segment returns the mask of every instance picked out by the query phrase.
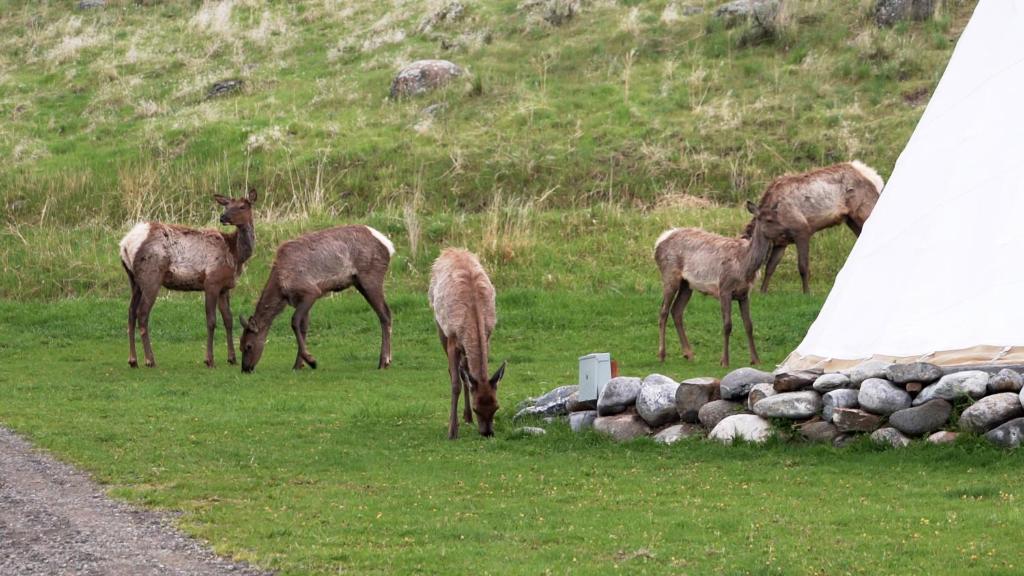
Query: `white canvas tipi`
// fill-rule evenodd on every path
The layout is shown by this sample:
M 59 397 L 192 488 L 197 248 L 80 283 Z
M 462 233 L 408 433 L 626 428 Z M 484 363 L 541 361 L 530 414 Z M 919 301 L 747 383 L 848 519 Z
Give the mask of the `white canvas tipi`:
M 784 363 L 783 369 L 818 368 L 839 369 L 869 358 L 910 361 L 919 359 L 943 365 L 1012 363 L 1024 365 L 1024 2 L 1005 0 L 981 0 L 961 37 L 940 82 L 823 307 L 801 344 Z

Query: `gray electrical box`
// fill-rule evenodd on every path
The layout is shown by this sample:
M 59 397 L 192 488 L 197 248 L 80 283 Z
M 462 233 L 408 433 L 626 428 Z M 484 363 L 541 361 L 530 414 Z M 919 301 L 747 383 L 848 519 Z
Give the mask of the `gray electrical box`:
M 605 385 L 611 378 L 611 359 L 609 353 L 592 353 L 579 358 L 579 382 L 578 401 L 597 400 L 600 393 Z

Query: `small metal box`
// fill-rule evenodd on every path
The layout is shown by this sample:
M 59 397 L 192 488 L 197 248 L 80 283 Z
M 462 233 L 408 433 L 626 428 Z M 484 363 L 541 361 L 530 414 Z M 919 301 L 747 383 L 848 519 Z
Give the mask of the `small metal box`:
M 578 401 L 596 400 L 605 385 L 611 378 L 612 367 L 610 353 L 592 353 L 579 358 L 579 382 Z

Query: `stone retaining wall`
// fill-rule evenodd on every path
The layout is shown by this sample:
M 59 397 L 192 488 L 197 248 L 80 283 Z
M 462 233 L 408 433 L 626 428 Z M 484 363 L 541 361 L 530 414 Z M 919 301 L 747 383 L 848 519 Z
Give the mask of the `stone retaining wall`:
M 530 415 L 551 418 L 568 416 L 571 428 L 576 432 L 591 428 L 623 441 L 646 435 L 666 444 L 697 435 L 730 444 L 736 438 L 760 443 L 779 431 L 778 421 L 787 422 L 805 440 L 843 445 L 859 435 L 869 435 L 873 441 L 901 447 L 917 439 L 935 443 L 951 442 L 961 433 L 983 435 L 997 445 L 1012 448 L 1024 441 L 1024 378 L 1017 372 L 1006 368 L 996 373 L 969 369 L 954 371 L 926 363 L 893 364 L 871 361 L 837 373 L 806 371 L 773 374 L 750 368 L 734 370 L 721 379 L 695 378 L 679 382 L 658 373 L 643 378 L 617 377 L 608 382 L 596 403 L 577 402 L 575 386 L 563 386 L 520 407 L 514 421 Z M 963 409 L 956 414 L 955 405 Z

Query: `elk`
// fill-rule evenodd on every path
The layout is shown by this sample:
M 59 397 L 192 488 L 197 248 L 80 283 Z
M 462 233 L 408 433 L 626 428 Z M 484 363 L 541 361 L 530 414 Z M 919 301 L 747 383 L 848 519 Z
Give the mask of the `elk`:
M 155 362 L 149 335 L 149 316 L 161 286 L 177 291 L 204 291 L 207 337 L 205 364 L 214 368 L 213 345 L 217 309 L 219 308 L 226 332 L 229 364 L 237 363 L 232 334 L 232 316 L 230 308 L 230 294 L 253 252 L 255 239 L 252 208 L 257 199 L 257 192 L 252 188 L 245 197 L 235 199 L 214 194 L 215 201 L 225 208 L 219 222 L 236 226 L 236 231 L 202 230 L 157 222 L 140 222 L 133 227 L 119 244 L 120 259 L 130 281 L 131 293 L 128 315 L 128 329 L 130 346 L 129 365 L 134 368 L 138 366 L 134 329 L 138 326 L 143 344 L 146 366 L 154 368 Z
M 451 386 L 451 401 L 448 438 L 458 438 L 459 422 L 457 413 L 460 391 L 465 390 L 463 417 L 467 423 L 473 423 L 472 413 L 476 413 L 479 433 L 486 437 L 493 436 L 493 417 L 498 408 L 497 387 L 504 374 L 506 363 L 502 363 L 498 370 L 488 378 L 489 340 L 496 324 L 495 291 L 486 272 L 475 255 L 467 250 L 448 248 L 433 262 L 428 295 L 441 343 L 447 357 Z M 469 404 L 472 394 L 472 412 Z
M 308 351 L 306 342 L 311 308 L 318 299 L 331 292 L 340 292 L 353 285 L 379 317 L 382 334 L 378 368 L 387 368 L 391 363 L 391 312 L 385 300 L 384 282 L 394 250 L 394 244 L 379 231 L 364 225 L 347 225 L 308 233 L 283 243 L 278 247 L 269 277 L 251 318 L 239 317 L 243 332 L 240 344 L 242 348 L 242 371 L 248 373 L 254 370 L 261 357 L 273 321 L 289 304 L 295 308 L 291 322 L 298 349 L 293 369 L 298 370 L 305 364 L 316 370 L 318 362 Z
M 804 294 L 809 293 L 809 240 L 814 233 L 844 222 L 858 236 L 871 213 L 884 185 L 884 181 L 875 170 L 857 160 L 826 167 L 799 174 L 782 176 L 771 183 L 761 198 L 759 210 L 764 232 L 774 246 L 767 261 L 761 287 L 761 293 L 767 292 L 769 282 L 788 245 L 796 244 L 798 254 L 798 267 Z
M 665 336 L 667 320 L 670 311 L 678 334 L 684 358 L 691 361 L 694 356 L 685 331 L 683 313 L 694 290 L 718 298 L 720 302 L 723 326 L 723 352 L 720 365 L 729 366 L 729 347 L 732 328 L 732 301 L 738 300 L 746 333 L 751 364 L 759 364 L 753 336 L 753 327 L 749 309 L 749 293 L 756 276 L 767 257 L 772 245 L 762 232 L 760 223 L 756 218 L 749 230 L 749 237 L 728 238 L 696 228 L 677 228 L 664 231 L 656 241 L 654 256 L 662 278 L 663 296 L 659 320 L 659 359 L 664 363 L 666 352 Z M 757 215 L 757 208 L 748 201 L 748 210 Z

